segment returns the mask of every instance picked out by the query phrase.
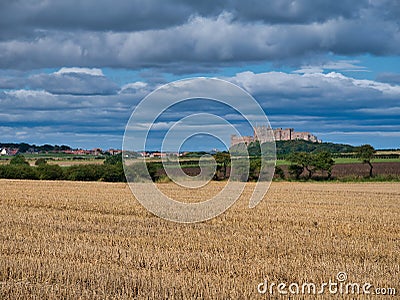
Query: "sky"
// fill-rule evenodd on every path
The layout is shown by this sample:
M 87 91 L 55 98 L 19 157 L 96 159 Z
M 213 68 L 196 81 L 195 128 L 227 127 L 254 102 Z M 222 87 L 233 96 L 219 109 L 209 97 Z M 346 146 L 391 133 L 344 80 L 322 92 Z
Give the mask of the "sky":
M 378 148 L 400 148 L 400 2 L 396 0 L 342 1 L 312 0 L 189 1 L 87 0 L 39 0 L 17 1 L 0 1 L 0 142 L 26 142 L 34 144 L 64 144 L 81 148 L 121 148 L 125 126 L 138 103 L 153 90 L 171 81 L 199 76 L 220 78 L 236 84 L 252 95 L 261 106 L 273 127 L 293 127 L 297 131 L 310 131 L 324 141 L 357 145 L 369 143 Z M 193 106 L 177 106 L 172 121 L 191 112 L 204 110 L 203 106 Z M 202 138 L 196 138 L 191 146 L 197 149 L 208 150 L 220 146 L 220 141 L 201 142 Z M 223 118 L 231 114 L 230 108 L 206 107 L 207 112 L 214 112 Z M 168 121 L 168 113 L 162 121 Z

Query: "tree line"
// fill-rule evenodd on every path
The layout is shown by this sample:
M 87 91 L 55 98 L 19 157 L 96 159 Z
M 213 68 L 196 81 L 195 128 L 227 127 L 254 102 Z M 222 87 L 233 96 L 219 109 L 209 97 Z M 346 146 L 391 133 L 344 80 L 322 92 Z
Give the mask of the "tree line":
M 30 166 L 23 155 L 19 154 L 12 158 L 8 165 L 0 165 L 0 178 L 15 179 L 67 180 L 92 181 L 122 182 L 126 181 L 122 160 L 122 154 L 107 157 L 103 164 L 86 164 L 64 167 L 47 163 L 46 159 L 42 158 L 37 159 L 34 166 Z M 291 163 L 288 167 L 289 174 L 296 179 L 311 179 L 318 171 L 325 175 L 325 179 L 331 179 L 332 175 L 332 169 L 335 163 L 330 152 L 326 151 L 318 151 L 314 152 L 293 152 L 285 158 Z M 231 163 L 231 157 L 229 152 L 219 152 L 213 155 L 217 164 L 217 168 L 213 178 L 215 180 L 224 180 L 229 178 Z M 251 144 L 248 151 L 253 155 L 249 157 L 249 176 L 244 180 L 253 181 L 258 180 L 261 171 L 261 167 L 260 145 Z M 373 177 L 373 166 L 372 161 L 376 151 L 371 145 L 365 145 L 355 148 L 355 154 L 362 163 L 368 164 L 370 168 L 369 177 Z M 146 162 L 147 170 L 153 181 L 157 181 L 166 176 L 162 172 L 162 162 Z M 275 175 L 283 179 L 285 179 L 285 174 L 281 167 L 275 167 Z
M 30 151 L 35 152 L 43 152 L 60 151 L 64 151 L 73 149 L 69 146 L 65 145 L 49 145 L 51 144 L 37 145 L 33 144 L 33 145 L 26 143 L 0 143 L 0 149 L 3 148 L 12 148 L 17 149 L 21 153 L 25 153 Z
M 300 179 L 300 176 L 304 173 L 306 173 L 306 179 L 311 179 L 315 172 L 320 171 L 327 174 L 327 180 L 331 179 L 333 166 L 335 163 L 330 152 L 326 151 L 321 151 L 317 152 L 295 152 L 288 155 L 286 159 L 291 163 L 288 168 L 291 175 L 295 177 L 295 179 Z M 354 148 L 355 152 L 355 156 L 363 163 L 368 164 L 370 168 L 369 173 L 369 177 L 373 177 L 373 166 L 371 161 L 374 157 L 376 150 L 370 145 L 367 144 Z
M 34 166 L 30 166 L 23 155 L 19 154 L 14 156 L 7 165 L 0 165 L 0 178 L 11 179 L 23 179 L 46 180 L 61 180 L 84 181 L 95 181 L 118 182 L 125 182 L 125 176 L 122 163 L 121 154 L 120 158 L 112 156 L 107 157 L 103 164 L 85 164 L 66 167 L 62 167 L 58 165 L 48 164 L 44 158 L 37 159 Z
M 332 155 L 337 154 L 349 153 L 356 152 L 357 148 L 358 147 L 350 145 L 344 144 L 339 144 L 327 142 L 321 143 L 314 143 L 309 141 L 299 140 L 292 140 L 290 141 L 276 141 L 276 154 L 278 159 L 285 159 L 289 155 L 296 152 L 305 152 L 309 153 L 314 152 L 321 152 L 325 151 L 331 153 Z

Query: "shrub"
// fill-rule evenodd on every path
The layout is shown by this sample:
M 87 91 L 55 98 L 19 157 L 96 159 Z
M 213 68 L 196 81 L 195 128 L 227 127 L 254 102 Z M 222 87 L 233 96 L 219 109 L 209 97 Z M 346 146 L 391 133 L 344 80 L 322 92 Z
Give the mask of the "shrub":
M 29 167 L 29 163 L 26 160 L 24 156 L 20 154 L 17 154 L 17 155 L 13 157 L 10 161 L 10 165 L 28 165 Z
M 39 179 L 39 177 L 36 169 L 29 166 L 30 165 L 22 164 L 15 164 L 11 165 L 0 165 L 0 178 L 11 179 Z
M 284 171 L 281 167 L 277 166 L 275 168 L 275 172 L 276 176 L 277 176 L 281 179 L 285 179 L 285 175 Z
M 100 166 L 103 174 L 101 180 L 108 182 L 125 182 L 126 180 L 123 167 L 122 164 L 118 164 L 114 165 L 108 165 Z
M 259 157 L 255 157 L 257 158 L 251 158 L 249 162 L 249 176 L 248 181 L 257 181 L 260 175 L 261 165 L 261 158 Z
M 64 179 L 64 173 L 62 169 L 59 165 L 52 165 L 42 164 L 37 167 L 37 170 L 39 175 L 39 179 L 44 180 L 60 180 Z
M 171 180 L 168 176 L 164 175 L 160 175 L 162 176 L 159 176 L 156 182 L 159 183 L 166 183 L 171 182 Z
M 78 165 L 69 167 L 65 169 L 64 173 L 64 178 L 68 180 L 79 181 L 95 181 L 118 182 L 124 182 L 126 181 L 124 172 L 122 164 L 110 165 L 97 165 L 90 164 L 86 165 Z
M 155 182 L 157 181 L 159 177 L 158 173 L 158 169 L 160 169 L 162 168 L 162 164 L 150 162 L 147 162 L 146 164 L 148 172 L 153 182 Z
M 91 165 L 87 164 L 89 165 L 79 165 L 68 167 L 65 171 L 65 177 L 67 180 L 80 181 L 97 181 L 101 179 L 103 175 L 102 169 L 102 165 Z
M 113 165 L 122 164 L 122 153 L 118 153 L 120 154 L 107 156 L 104 162 L 105 165 Z
M 35 161 L 35 165 L 38 166 L 42 165 L 47 164 L 47 160 L 44 158 L 40 158 Z

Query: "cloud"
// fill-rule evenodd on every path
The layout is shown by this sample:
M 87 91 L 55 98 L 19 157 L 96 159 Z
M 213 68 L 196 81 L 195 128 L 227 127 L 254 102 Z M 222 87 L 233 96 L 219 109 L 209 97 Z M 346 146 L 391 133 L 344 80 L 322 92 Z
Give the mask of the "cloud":
M 309 74 L 311 73 L 299 74 L 276 72 L 259 73 L 247 72 L 242 72 L 233 77 L 227 79 L 241 86 L 251 93 L 262 105 L 273 127 L 293 127 L 299 130 L 304 130 L 318 133 L 320 138 L 337 142 L 362 143 L 362 136 L 365 143 L 369 142 L 392 147 L 398 147 L 399 140 L 393 139 L 389 141 L 385 140 L 385 136 L 395 136 L 400 130 L 400 122 L 397 117 L 399 112 L 398 103 L 400 96 L 400 86 L 371 80 L 362 80 L 349 77 L 339 73 L 333 72 L 327 74 L 319 73 Z M 341 140 L 342 135 L 331 132 L 351 131 L 358 132 L 358 140 L 351 141 L 349 137 Z M 371 141 L 370 132 L 381 132 L 374 137 Z
M 39 72 L 31 75 L 27 72 L 24 76 L 14 76 L 0 77 L 0 89 L 12 90 L 22 90 L 45 91 L 51 94 L 82 95 L 109 95 L 116 94 L 119 90 L 119 86 L 109 78 L 105 77 L 101 69 L 77 68 L 61 68 L 60 70 L 50 73 Z
M 254 73 L 250 71 L 239 73 L 232 77 L 224 78 L 242 87 L 254 96 L 264 109 L 273 127 L 293 127 L 297 130 L 316 132 L 321 139 L 339 142 L 351 142 L 350 135 L 340 135 L 339 132 L 358 132 L 353 143 L 370 142 L 395 148 L 396 133 L 400 131 L 400 122 L 397 117 L 399 110 L 400 86 L 371 80 L 361 80 L 346 76 L 337 72 L 307 74 L 276 72 Z M 118 86 L 114 94 L 83 94 L 75 95 L 73 89 L 64 94 L 53 92 L 52 88 L 35 90 L 29 89 L 18 89 L 0 92 L 0 104 L 2 108 L 0 115 L 0 125 L 11 130 L 2 139 L 7 139 L 11 134 L 16 139 L 35 143 L 50 142 L 65 133 L 71 145 L 75 145 L 85 137 L 89 140 L 81 145 L 93 145 L 97 142 L 108 147 L 119 147 L 125 126 L 136 104 L 157 86 L 143 81 L 136 81 Z M 189 114 L 207 111 L 218 115 L 236 124 L 242 124 L 243 120 L 232 110 L 220 105 L 214 105 L 210 102 L 205 102 L 200 105 L 195 105 L 191 102 L 183 103 L 168 109 L 157 121 L 156 128 L 161 129 L 166 124 L 170 124 Z M 35 74 L 51 83 L 52 77 L 85 76 L 98 79 L 109 80 L 106 76 L 94 76 L 84 73 L 72 73 L 63 71 L 46 74 Z M 371 142 L 371 132 L 379 132 Z M 17 132 L 26 132 L 25 135 L 16 135 Z M 158 109 L 156 104 L 148 109 Z M 386 140 L 388 136 L 392 136 L 390 143 Z
M 378 74 L 376 80 L 380 82 L 383 82 L 396 85 L 400 85 L 400 73 L 384 72 Z
M 176 72 L 193 72 L 194 67 L 214 69 L 219 66 L 255 62 L 269 61 L 284 64 L 308 65 L 318 55 L 322 56 L 331 53 L 341 55 L 371 54 L 378 55 L 399 55 L 400 33 L 399 24 L 392 15 L 383 13 L 386 6 L 360 0 L 357 4 L 344 2 L 333 6 L 324 1 L 319 2 L 304 0 L 302 1 L 273 1 L 267 5 L 260 1 L 254 1 L 253 5 L 228 2 L 226 9 L 219 8 L 221 3 L 190 5 L 177 0 L 176 12 L 169 15 L 161 10 L 172 11 L 173 7 L 162 2 L 150 2 L 139 9 L 138 2 L 122 2 L 121 6 L 115 6 L 116 10 L 134 11 L 133 15 L 129 15 L 130 21 L 121 22 L 126 14 L 118 15 L 114 9 L 99 10 L 109 4 L 101 0 L 90 15 L 79 13 L 78 8 L 89 9 L 90 3 L 83 4 L 70 2 L 43 2 L 36 7 L 27 6 L 14 18 L 23 25 L 13 24 L 10 18 L 3 20 L 5 28 L 13 31 L 13 25 L 31 28 L 30 34 L 22 38 L 18 34 L 0 41 L 0 68 L 28 69 L 33 68 L 51 68 L 79 66 L 89 68 L 102 67 L 138 69 L 151 67 Z M 342 65 L 324 66 L 333 70 L 346 67 Z M 144 22 L 143 16 L 157 25 L 151 26 Z M 19 5 L 5 5 L 5 14 L 9 8 Z M 388 7 L 397 7 L 391 2 L 387 2 Z M 58 17 L 55 12 L 61 10 L 63 15 Z M 107 28 L 101 27 L 100 23 L 109 24 Z M 120 28 L 117 24 L 127 24 L 125 28 Z M 143 15 L 136 20 L 135 15 Z M 96 12 L 105 11 L 104 15 Z M 289 16 L 285 21 L 284 16 Z
M 82 74 L 94 76 L 103 76 L 104 78 L 104 75 L 101 69 L 95 68 L 82 68 L 74 67 L 70 68 L 64 67 L 57 71 L 52 74 L 60 75 L 67 74 Z
M 366 108 L 360 109 L 357 111 L 364 113 L 373 115 L 388 116 L 388 115 L 399 116 L 400 114 L 400 107 L 387 107 L 385 108 Z
M 149 91 L 149 86 L 146 82 L 138 81 L 136 82 L 130 83 L 123 85 L 120 89 L 119 93 L 136 93 L 140 91 L 143 91 L 148 93 L 152 91 L 150 89 Z
M 299 130 L 320 131 L 321 137 L 333 138 L 332 132 L 392 132 L 399 132 L 399 122 L 396 117 L 400 95 L 400 78 L 398 73 L 381 72 L 375 79 L 355 79 L 341 73 L 358 71 L 358 77 L 367 76 L 361 72 L 371 71 L 351 57 L 368 54 L 368 60 L 375 57 L 398 56 L 400 52 L 399 0 L 330 1 L 326 0 L 253 0 L 249 2 L 228 0 L 201 1 L 121 0 L 54 1 L 36 0 L 32 1 L 0 1 L 0 118 L 2 126 L 22 138 L 24 131 L 27 138 L 45 140 L 46 136 L 62 137 L 63 131 L 71 141 L 110 136 L 114 140 L 122 130 L 133 108 L 139 101 L 160 84 L 177 77 L 172 75 L 208 75 L 222 77 L 235 71 L 237 67 L 248 71 L 224 78 L 240 85 L 255 96 L 276 126 L 292 126 Z M 166 113 L 161 122 L 171 122 L 183 112 L 198 112 L 205 108 L 184 105 Z M 294 72 L 251 72 L 252 66 L 278 66 Z M 232 115 L 224 108 L 212 108 L 219 115 Z M 121 75 L 120 70 L 128 70 L 129 75 Z M 240 121 L 233 114 L 230 119 Z M 334 60 L 340 54 L 341 60 Z M 103 68 L 110 68 L 103 74 Z
M 83 133 L 64 126 L 55 126 L 51 127 L 47 126 L 35 126 L 34 128 L 26 126 L 2 126 L 0 123 L 0 134 L 2 137 L 2 142 L 26 142 L 37 145 L 46 144 L 65 144 L 76 148 L 80 148 L 84 147 L 89 149 L 101 146 L 105 149 L 112 148 L 121 145 L 121 132 L 83 132 Z
M 85 123 L 89 123 L 97 127 L 101 124 L 107 124 L 104 126 L 111 126 L 115 127 L 117 123 L 120 125 L 127 121 L 132 109 L 132 105 L 139 100 L 137 96 L 133 94 L 125 95 L 88 95 L 84 96 L 52 94 L 46 91 L 24 90 L 15 90 L 0 93 L 0 103 L 2 108 L 3 118 L 3 125 L 6 121 L 23 123 L 40 122 L 50 124 L 64 124 L 78 127 Z
M 0 77 L 0 89 L 19 89 L 24 87 L 26 80 L 23 78 L 4 77 Z
M 119 89 L 118 85 L 104 76 L 101 70 L 97 69 L 71 68 L 63 68 L 56 72 L 51 74 L 37 74 L 29 77 L 27 83 L 31 89 L 42 89 L 54 94 L 86 95 L 111 95 L 116 93 Z
M 230 13 L 237 20 L 247 22 L 262 22 L 267 24 L 288 23 L 304 24 L 318 22 L 323 22 L 330 19 L 347 18 L 357 17 L 363 9 L 373 9 L 374 5 L 365 0 L 355 2 L 343 1 L 333 3 L 327 0 L 320 1 L 304 0 L 275 0 L 266 2 L 262 0 L 254 0 L 250 2 L 217 0 L 211 1 L 185 1 L 177 0 L 173 1 L 149 0 L 145 2 L 137 0 L 116 0 L 112 2 L 105 0 L 88 0 L 84 2 L 76 0 L 62 1 L 52 1 L 39 0 L 31 2 L 3 1 L 0 5 L 0 37 L 6 39 L 15 36 L 28 36 L 34 34 L 39 35 L 43 31 L 49 30 L 66 31 L 76 31 L 83 30 L 96 32 L 101 31 L 121 32 L 163 29 L 184 24 L 190 17 L 197 16 L 212 18 L 226 12 Z M 395 2 L 393 1 L 387 4 L 395 11 Z
M 329 106 L 340 104 L 342 109 L 349 105 L 376 105 L 376 99 L 382 99 L 392 104 L 396 102 L 400 93 L 400 86 L 396 86 L 371 80 L 362 80 L 344 76 L 340 73 L 335 72 L 331 72 L 327 74 L 318 73 L 293 74 L 281 72 L 254 73 L 249 71 L 240 73 L 229 79 L 233 82 L 241 86 L 254 95 L 274 99 L 278 98 L 283 101 L 291 101 L 294 107 L 308 103 L 317 103 Z M 275 104 L 272 101 L 271 105 Z
M 116 0 L 112 2 L 105 0 L 90 0 L 83 2 L 78 0 L 62 1 L 52 1 L 38 0 L 29 2 L 9 1 L 3 1 L 0 5 L 0 36 L 4 38 L 10 38 L 11 32 L 14 37 L 16 34 L 22 36 L 35 34 L 38 29 L 43 31 L 48 30 L 71 31 L 77 30 L 102 31 L 130 31 L 154 29 L 167 27 L 180 24 L 186 20 L 194 11 L 190 6 L 180 1 L 175 1 L 175 5 L 162 1 Z
M 293 73 L 303 74 L 306 73 L 322 73 L 327 70 L 343 71 L 348 72 L 348 71 L 355 72 L 369 72 L 365 66 L 363 66 L 359 65 L 360 61 L 358 60 L 340 60 L 338 61 L 331 61 L 320 64 L 302 66 L 300 69 L 293 71 Z

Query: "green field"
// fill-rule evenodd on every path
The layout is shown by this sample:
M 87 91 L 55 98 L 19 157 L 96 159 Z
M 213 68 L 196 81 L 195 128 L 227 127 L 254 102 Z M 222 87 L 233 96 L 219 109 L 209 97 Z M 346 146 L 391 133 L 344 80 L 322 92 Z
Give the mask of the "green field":
M 24 154 L 25 158 L 33 165 L 35 160 L 39 158 L 44 158 L 48 160 L 52 164 L 68 165 L 81 164 L 91 164 L 93 163 L 98 164 L 104 162 L 104 156 L 84 155 L 76 155 L 61 153 L 50 153 L 48 154 L 44 153 L 42 154 Z M 354 158 L 334 158 L 335 164 L 344 164 L 361 163 L 360 159 Z M 181 167 L 194 167 L 192 161 L 198 161 L 199 158 L 184 157 L 186 158 L 180 158 L 181 163 Z M 400 158 L 377 158 L 372 160 L 372 162 L 400 162 Z M 290 161 L 279 159 L 275 162 L 277 166 L 281 166 L 290 165 Z M 0 164 L 6 164 L 12 157 L 6 156 L 2 156 L 0 159 Z M 148 158 L 147 161 L 150 162 L 162 162 L 162 159 L 158 158 Z M 189 162 L 185 165 L 184 161 Z

